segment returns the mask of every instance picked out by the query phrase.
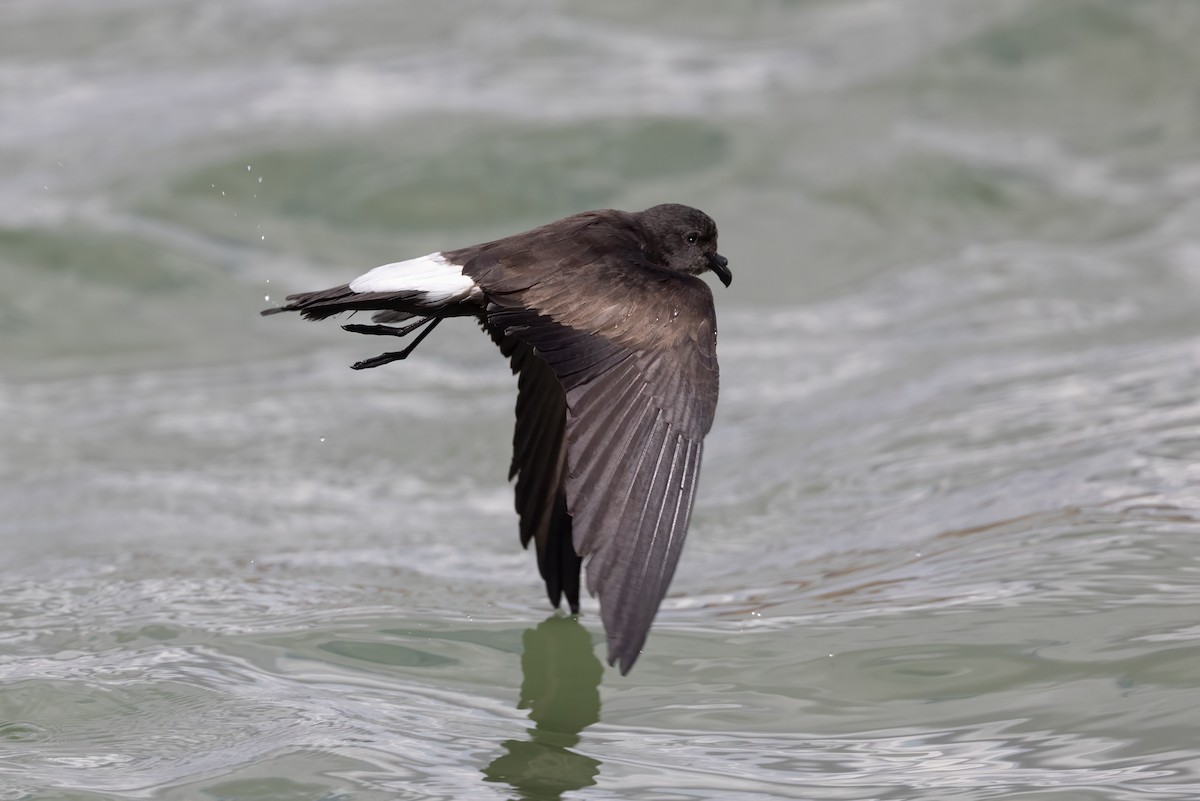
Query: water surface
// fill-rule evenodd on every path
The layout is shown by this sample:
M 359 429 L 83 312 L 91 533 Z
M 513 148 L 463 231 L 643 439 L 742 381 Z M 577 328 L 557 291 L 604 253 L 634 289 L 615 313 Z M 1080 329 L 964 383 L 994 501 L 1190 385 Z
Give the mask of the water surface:
M 836 2 L 413 4 L 42 0 L 0 9 L 0 527 L 0 799 L 1010 799 L 1049 801 L 1200 798 L 1200 345 L 1196 311 L 1200 297 L 1200 12 L 1189 2 L 842 0 Z M 641 208 L 664 200 L 694 204 L 717 218 L 736 283 L 717 290 L 723 388 L 687 549 L 642 658 L 627 678 L 606 667 L 594 601 L 577 622 L 550 614 L 532 556 L 520 550 L 506 477 L 515 383 L 489 341 L 468 323 L 442 326 L 408 363 L 359 374 L 346 368 L 378 347 L 326 325 L 256 315 L 289 292 L 335 284 L 386 261 L 483 240 L 590 207 Z

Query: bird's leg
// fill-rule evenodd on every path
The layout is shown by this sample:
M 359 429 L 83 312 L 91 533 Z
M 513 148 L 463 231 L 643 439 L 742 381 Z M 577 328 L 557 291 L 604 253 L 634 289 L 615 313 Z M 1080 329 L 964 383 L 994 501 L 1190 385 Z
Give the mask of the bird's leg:
M 403 351 L 384 353 L 378 356 L 358 362 L 352 365 L 352 369 L 358 370 L 376 367 L 395 361 L 402 360 L 408 357 L 420 343 L 437 325 L 444 318 L 434 317 L 423 321 L 411 327 L 416 327 L 427 322 L 427 325 Z
M 399 328 L 387 325 L 346 324 L 341 327 L 348 332 L 372 335 L 388 335 L 402 337 L 407 335 L 424 325 L 435 317 L 420 317 L 415 323 L 413 323 Z

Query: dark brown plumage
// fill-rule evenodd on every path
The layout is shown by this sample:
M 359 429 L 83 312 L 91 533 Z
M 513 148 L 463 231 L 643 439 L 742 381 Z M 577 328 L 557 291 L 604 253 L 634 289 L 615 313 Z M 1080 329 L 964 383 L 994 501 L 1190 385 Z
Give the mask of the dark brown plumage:
M 287 305 L 262 312 L 298 311 L 308 319 L 321 319 L 344 311 L 375 310 L 375 325 L 344 325 L 356 333 L 404 336 L 421 329 L 408 348 L 356 363 L 356 370 L 405 358 L 444 317 L 475 316 L 519 376 L 512 466 L 522 545 L 534 541 L 550 601 L 557 606 L 564 595 L 573 612 L 578 612 L 580 569 L 585 560 L 588 590 L 598 596 L 608 640 L 608 659 L 626 673 L 635 661 L 676 568 L 694 502 L 704 439 L 712 424 L 718 393 L 715 314 L 710 289 L 695 276 L 712 269 L 727 286 L 731 279 L 726 260 L 716 252 L 717 228 L 708 216 L 687 206 L 667 204 L 636 213 L 605 210 L 586 212 L 511 237 L 384 266 L 337 288 L 289 296 Z

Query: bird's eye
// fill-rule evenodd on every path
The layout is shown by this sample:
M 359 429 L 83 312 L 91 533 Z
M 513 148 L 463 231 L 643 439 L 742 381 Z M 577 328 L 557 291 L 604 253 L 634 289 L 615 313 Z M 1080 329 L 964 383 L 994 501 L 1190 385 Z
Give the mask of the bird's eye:
M 696 232 L 691 232 L 686 235 L 686 239 L 687 243 L 692 244 L 696 243 L 700 235 Z

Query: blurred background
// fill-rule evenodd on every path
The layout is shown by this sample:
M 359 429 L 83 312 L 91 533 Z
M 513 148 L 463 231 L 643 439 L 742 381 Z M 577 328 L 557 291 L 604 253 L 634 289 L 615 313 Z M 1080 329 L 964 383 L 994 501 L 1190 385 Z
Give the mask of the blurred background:
M 1200 793 L 1200 314 L 1200 5 L 1186 0 L 807 0 L 434 3 L 310 0 L 3 0 L 0 20 L 0 799 L 455 799 L 1195 799 Z M 468 322 L 441 327 L 407 363 L 356 374 L 347 365 L 386 349 L 327 324 L 257 316 L 288 293 L 339 284 L 379 264 L 507 234 L 591 207 L 638 209 L 667 200 L 701 207 L 717 220 L 735 283 L 716 286 L 723 388 L 687 549 L 639 664 L 625 679 L 596 662 L 604 639 L 592 601 L 578 624 L 550 617 L 533 556 L 519 548 L 507 472 L 515 383 L 493 345 Z

